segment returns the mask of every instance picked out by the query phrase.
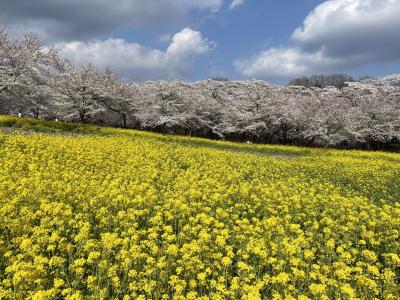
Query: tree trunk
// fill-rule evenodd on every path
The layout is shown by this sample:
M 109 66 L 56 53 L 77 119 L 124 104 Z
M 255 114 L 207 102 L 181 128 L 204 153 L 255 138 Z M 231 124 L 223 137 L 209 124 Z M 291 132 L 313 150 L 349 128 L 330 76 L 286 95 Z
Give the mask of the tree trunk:
M 86 123 L 86 117 L 84 112 L 83 111 L 79 111 L 80 122 L 82 123 Z
M 34 113 L 34 115 L 35 119 L 39 119 L 39 107 L 36 107 Z
M 127 118 L 126 114 L 123 114 L 121 115 L 123 123 L 123 128 L 127 128 Z

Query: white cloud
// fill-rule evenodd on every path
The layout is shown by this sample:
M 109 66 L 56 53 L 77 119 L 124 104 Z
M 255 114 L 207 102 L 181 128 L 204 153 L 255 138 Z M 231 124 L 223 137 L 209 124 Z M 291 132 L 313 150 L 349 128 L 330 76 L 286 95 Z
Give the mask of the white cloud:
M 292 40 L 295 45 L 294 47 L 268 49 L 249 59 L 239 60 L 235 62 L 236 69 L 246 76 L 268 79 L 277 79 L 288 78 L 322 72 L 334 72 L 361 66 L 371 63 L 376 63 L 400 59 L 400 1 L 396 0 L 331 0 L 323 3 L 315 8 L 305 19 L 302 27 L 297 28 L 292 35 Z
M 235 62 L 235 67 L 244 75 L 249 77 L 264 78 L 262 79 L 288 78 L 312 72 L 315 67 L 321 64 L 325 65 L 328 63 L 327 59 L 322 52 L 308 53 L 302 52 L 301 49 L 295 48 L 272 48 L 249 59 Z M 333 65 L 333 61 L 329 61 L 329 65 Z
M 194 54 L 198 55 L 199 54 L 203 54 L 209 51 L 212 46 L 213 48 L 213 43 L 203 39 L 201 33 L 197 31 L 193 31 L 191 28 L 186 28 L 175 34 L 172 38 L 172 41 L 165 53 L 171 57 L 174 57 L 182 59 L 189 57 Z
M 244 4 L 244 0 L 232 0 L 231 5 L 230 3 L 229 9 L 233 9 Z
M 195 9 L 205 12 L 213 12 L 218 11 L 223 3 L 223 0 L 115 0 L 56 0 L 13 0 L 11 1 L 0 1 L 0 20 L 13 32 L 20 33 L 27 30 L 39 32 L 49 41 L 60 41 L 92 38 L 106 34 L 123 27 L 162 27 L 178 24 Z
M 310 13 L 304 21 L 303 26 L 296 29 L 292 36 L 293 40 L 304 48 L 312 50 L 318 48 L 325 47 L 328 55 L 342 55 L 368 51 L 368 48 L 372 48 L 374 53 L 377 49 L 382 52 L 381 48 L 392 48 L 399 49 L 400 42 L 400 36 L 399 32 L 400 24 L 400 0 L 335 0 L 325 2 L 317 7 L 314 11 Z
M 130 43 L 123 39 L 118 39 L 110 38 L 103 41 L 97 40 L 86 42 L 78 41 L 63 43 L 57 45 L 61 50 L 61 55 L 78 64 L 84 64 L 90 62 L 101 68 L 109 66 L 115 70 L 122 76 L 141 81 L 144 80 L 163 79 L 178 78 L 183 77 L 191 72 L 191 66 L 193 61 L 196 57 L 211 51 L 216 44 L 203 38 L 200 32 L 194 31 L 188 27 L 173 35 L 171 43 L 165 51 L 149 48 L 137 43 Z

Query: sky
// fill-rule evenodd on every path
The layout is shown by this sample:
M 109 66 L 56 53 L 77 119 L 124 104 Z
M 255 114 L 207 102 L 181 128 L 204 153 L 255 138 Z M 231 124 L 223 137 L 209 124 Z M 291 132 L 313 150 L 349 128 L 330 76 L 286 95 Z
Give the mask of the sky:
M 201 80 L 211 77 L 225 77 L 229 79 L 262 79 L 273 83 L 286 84 L 290 79 L 313 74 L 346 73 L 356 77 L 365 75 L 380 76 L 400 72 L 400 0 L 182 0 L 16 0 L 0 0 L 0 24 L 5 25 L 12 36 L 17 38 L 28 32 L 36 32 L 47 46 L 55 45 L 60 51 L 61 55 L 77 64 L 92 62 L 100 68 L 111 67 L 122 77 L 138 81 L 165 79 Z

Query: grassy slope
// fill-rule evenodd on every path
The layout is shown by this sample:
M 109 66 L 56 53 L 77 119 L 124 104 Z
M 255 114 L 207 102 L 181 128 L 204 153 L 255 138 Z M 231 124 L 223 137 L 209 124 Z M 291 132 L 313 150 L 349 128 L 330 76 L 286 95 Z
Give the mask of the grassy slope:
M 252 153 L 262 155 L 287 155 L 294 156 L 307 154 L 311 151 L 306 148 L 294 147 L 290 148 L 282 146 L 256 145 L 252 145 L 237 143 L 210 140 L 202 138 L 198 138 L 172 135 L 164 135 L 134 130 L 106 127 L 76 123 L 71 123 L 39 120 L 35 119 L 21 118 L 10 116 L 0 116 L 0 128 L 7 128 L 16 131 L 22 131 L 48 133 L 67 134 L 93 134 L 105 136 L 125 135 L 132 136 L 145 136 L 148 138 L 177 143 L 182 145 L 198 147 L 210 147 L 228 151 Z
M 64 134 L 92 134 L 104 136 L 114 136 L 119 135 L 136 136 L 140 136 L 167 142 L 172 142 L 187 146 L 200 147 L 211 147 L 215 149 L 225 150 L 229 151 L 251 153 L 261 155 L 291 156 L 318 155 L 328 155 L 340 152 L 342 155 L 351 156 L 369 156 L 371 152 L 361 151 L 348 151 L 324 149 L 300 147 L 292 147 L 276 145 L 247 144 L 212 140 L 201 138 L 171 135 L 166 135 L 127 129 L 122 129 L 76 123 L 72 123 L 49 121 L 0 115 L 0 128 L 6 129 L 6 131 L 17 131 Z M 376 156 L 395 159 L 399 158 L 400 156 L 396 154 L 389 154 L 381 152 L 374 152 Z

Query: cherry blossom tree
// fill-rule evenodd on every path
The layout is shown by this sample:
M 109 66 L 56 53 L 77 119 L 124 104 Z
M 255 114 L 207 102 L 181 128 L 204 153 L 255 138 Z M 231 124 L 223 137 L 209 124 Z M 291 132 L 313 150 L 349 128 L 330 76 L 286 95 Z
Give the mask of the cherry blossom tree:
M 132 121 L 132 122 L 135 127 L 137 122 L 135 115 L 137 110 L 138 102 L 141 98 L 141 88 L 139 84 L 124 80 L 119 80 L 116 75 L 112 70 L 108 69 L 99 76 L 101 84 L 94 85 L 95 89 L 93 94 L 96 102 L 108 110 L 117 114 L 121 120 L 122 126 L 127 129 L 128 125 L 128 120 Z
M 26 34 L 21 40 L 14 40 L 10 39 L 5 28 L 0 28 L 0 97 L 7 100 L 7 103 L 2 103 L 7 107 L 10 112 L 22 111 L 26 107 L 34 106 L 34 116 L 39 117 L 39 109 L 47 105 L 46 101 L 48 98 L 48 83 L 49 77 L 52 73 L 59 65 L 58 50 L 54 48 L 43 48 L 37 35 L 33 34 Z
M 101 92 L 105 77 L 90 64 L 78 67 L 73 66 L 70 62 L 65 61 L 61 71 L 52 77 L 51 84 L 55 92 L 59 95 L 58 100 L 58 106 L 63 118 L 67 119 L 78 120 L 83 123 L 87 123 L 92 116 L 105 110 L 98 100 L 102 96 Z

